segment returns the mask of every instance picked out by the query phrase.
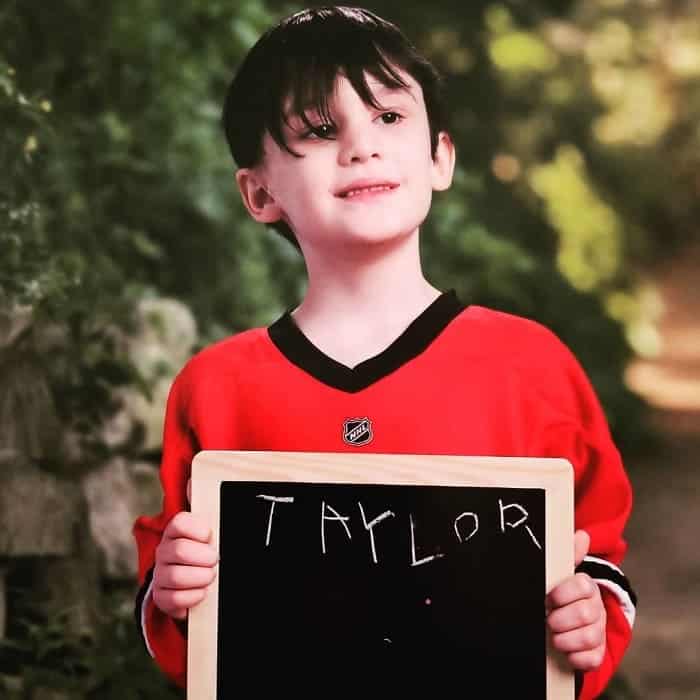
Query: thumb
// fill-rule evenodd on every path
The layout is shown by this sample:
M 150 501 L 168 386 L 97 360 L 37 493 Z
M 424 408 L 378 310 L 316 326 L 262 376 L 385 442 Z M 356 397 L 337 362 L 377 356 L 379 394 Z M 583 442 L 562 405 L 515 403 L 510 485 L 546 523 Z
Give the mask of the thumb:
M 187 499 L 188 503 L 191 503 L 191 478 L 189 478 L 187 484 L 186 491 Z
M 578 566 L 589 551 L 590 541 L 590 537 L 585 530 L 576 530 L 574 537 L 574 552 L 575 566 Z

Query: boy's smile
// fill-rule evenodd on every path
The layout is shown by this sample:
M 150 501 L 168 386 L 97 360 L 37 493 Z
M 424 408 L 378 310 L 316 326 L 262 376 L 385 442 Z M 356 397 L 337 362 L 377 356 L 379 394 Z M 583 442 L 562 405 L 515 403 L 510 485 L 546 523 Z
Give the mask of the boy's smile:
M 341 189 L 336 195 L 341 198 L 356 201 L 366 199 L 384 193 L 389 193 L 400 186 L 397 182 L 386 181 L 367 179 L 362 179 L 352 183 L 346 187 Z M 362 196 L 367 194 L 367 198 Z
M 299 115 L 289 114 L 284 136 L 290 147 L 303 157 L 296 157 L 278 146 L 267 132 L 264 138 L 264 160 L 257 168 L 238 170 L 237 177 L 244 201 L 255 219 L 268 223 L 283 219 L 294 232 L 303 251 L 344 248 L 349 245 L 379 243 L 414 234 L 428 214 L 433 191 L 449 188 L 454 164 L 454 150 L 448 134 L 441 133 L 435 157 L 431 156 L 430 130 L 421 87 L 409 74 L 399 70 L 409 89 L 391 89 L 367 73 L 368 85 L 383 109 L 377 109 L 363 101 L 343 74 L 339 74 L 329 102 L 331 121 L 325 120 L 311 108 L 305 114 L 312 127 L 307 126 Z

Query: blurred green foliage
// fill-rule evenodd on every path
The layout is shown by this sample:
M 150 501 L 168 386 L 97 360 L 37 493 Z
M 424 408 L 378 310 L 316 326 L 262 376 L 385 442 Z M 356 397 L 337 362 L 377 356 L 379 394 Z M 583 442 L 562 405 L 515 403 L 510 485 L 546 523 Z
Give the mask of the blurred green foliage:
M 124 591 L 111 592 L 105 599 L 103 613 L 93 639 L 71 633 L 65 619 L 67 610 L 57 613 L 48 618 L 39 616 L 33 611 L 28 592 L 23 590 L 18 597 L 20 613 L 19 622 L 7 638 L 0 640 L 0 654 L 3 662 L 0 668 L 0 697 L 9 700 L 27 700 L 48 689 L 62 693 L 67 698 L 85 700 L 183 700 L 184 692 L 166 680 L 146 652 L 134 622 L 133 613 L 133 597 Z
M 6 0 L 0 7 L 0 118 L 4 127 L 0 151 L 0 311 L 30 307 L 33 321 L 14 346 L 40 354 L 48 370 L 62 421 L 85 437 L 84 469 L 103 458 L 95 431 L 112 407 L 113 388 L 141 381 L 114 339 L 114 328 L 129 329 L 137 301 L 150 294 L 178 297 L 192 308 L 201 329 L 201 344 L 248 327 L 268 323 L 303 295 L 304 263 L 288 243 L 248 219 L 235 188 L 234 171 L 218 121 L 227 84 L 245 51 L 274 20 L 302 6 L 274 0 L 206 1 L 128 0 L 120 3 L 80 0 Z M 465 302 L 483 304 L 537 319 L 558 333 L 580 359 L 598 391 L 619 446 L 628 453 L 648 446 L 643 404 L 623 384 L 623 370 L 632 353 L 651 350 L 638 273 L 698 234 L 700 173 L 700 30 L 690 2 L 638 2 L 630 0 L 411 3 L 379 0 L 366 6 L 398 24 L 446 75 L 459 163 L 453 189 L 438 196 L 423 232 L 423 256 L 428 277 L 441 288 L 454 287 Z M 60 328 L 65 342 L 48 350 L 37 340 L 46 327 Z

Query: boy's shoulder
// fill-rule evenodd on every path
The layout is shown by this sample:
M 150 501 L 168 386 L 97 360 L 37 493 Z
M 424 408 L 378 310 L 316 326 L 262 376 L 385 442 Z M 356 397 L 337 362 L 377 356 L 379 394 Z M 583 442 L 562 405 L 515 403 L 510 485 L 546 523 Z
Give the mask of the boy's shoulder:
M 535 394 L 561 406 L 568 402 L 572 407 L 583 398 L 587 403 L 592 397 L 590 379 L 580 361 L 570 347 L 549 327 L 534 319 L 481 306 L 470 306 L 456 320 L 465 322 L 464 341 L 457 339 L 457 345 L 475 345 L 468 358 L 477 362 L 485 368 L 497 367 L 500 378 L 510 373 L 519 377 L 524 387 Z
M 266 327 L 257 327 L 244 330 L 210 343 L 193 354 L 179 372 L 180 376 L 196 379 L 206 376 L 224 376 L 237 371 L 243 366 L 251 362 L 262 359 L 269 350 L 268 332 Z
M 542 323 L 531 318 L 479 305 L 470 305 L 456 320 L 459 328 L 472 337 L 479 339 L 479 346 L 488 350 L 489 353 L 500 352 L 511 357 L 520 357 L 526 355 L 532 358 L 540 358 L 544 361 L 551 361 L 553 355 L 563 359 L 571 354 L 564 343 L 552 330 Z
M 466 307 L 470 320 L 488 330 L 494 332 L 513 333 L 535 336 L 543 334 L 548 335 L 552 332 L 543 324 L 531 318 L 497 309 L 476 304 L 472 304 Z

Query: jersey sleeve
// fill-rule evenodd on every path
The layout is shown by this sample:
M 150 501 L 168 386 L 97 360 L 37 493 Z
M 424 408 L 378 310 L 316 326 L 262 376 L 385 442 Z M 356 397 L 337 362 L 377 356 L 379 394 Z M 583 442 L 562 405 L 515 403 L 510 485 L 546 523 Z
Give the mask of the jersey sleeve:
M 546 456 L 567 458 L 574 467 L 575 528 L 585 530 L 590 536 L 590 551 L 576 570 L 588 574 L 598 584 L 607 613 L 605 658 L 599 668 L 584 673 L 580 685 L 579 700 L 590 700 L 602 693 L 618 667 L 630 642 L 634 623 L 637 598 L 621 566 L 627 546 L 623 534 L 632 506 L 632 489 L 619 452 L 612 439 L 604 412 L 585 372 L 568 348 L 556 339 L 554 353 L 549 355 L 551 360 L 542 391 L 546 406 L 546 420 L 541 425 L 544 434 L 540 436 L 546 446 Z
M 160 472 L 160 479 L 163 492 L 162 511 L 154 516 L 141 516 L 134 522 L 133 531 L 138 553 L 138 591 L 135 608 L 136 623 L 148 652 L 167 677 L 181 687 L 186 686 L 186 667 L 187 649 L 185 625 L 164 613 L 154 604 L 152 596 L 152 582 L 156 550 L 166 526 L 175 514 L 187 508 L 186 486 L 190 473 L 192 459 L 198 450 L 195 438 L 187 417 L 187 386 L 185 376 L 181 372 L 171 387 L 167 403 L 164 424 L 163 451 Z

